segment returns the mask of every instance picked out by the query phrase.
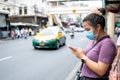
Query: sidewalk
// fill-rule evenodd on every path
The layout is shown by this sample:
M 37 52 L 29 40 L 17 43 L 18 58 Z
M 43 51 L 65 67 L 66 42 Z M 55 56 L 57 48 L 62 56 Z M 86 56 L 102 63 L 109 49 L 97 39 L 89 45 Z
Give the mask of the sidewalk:
M 0 43 L 8 41 L 12 40 L 11 41 L 13 40 L 10 38 L 3 38 L 5 39 L 0 39 Z M 21 39 L 21 40 L 25 38 L 20 38 L 18 39 L 16 38 L 12 41 L 17 40 Z M 27 39 L 31 37 L 34 37 L 32 36 L 28 36 Z
M 5 41 L 11 40 L 11 38 L 6 38 L 4 39 L 0 39 L 0 43 L 4 42 Z
M 5 39 L 0 39 L 0 43 L 7 41 L 9 41 L 13 39 L 9 38 L 3 38 Z M 32 36 L 28 36 L 27 38 L 31 37 Z M 17 40 L 18 40 L 17 38 L 13 40 Z M 19 39 L 23 39 L 24 38 L 19 38 Z

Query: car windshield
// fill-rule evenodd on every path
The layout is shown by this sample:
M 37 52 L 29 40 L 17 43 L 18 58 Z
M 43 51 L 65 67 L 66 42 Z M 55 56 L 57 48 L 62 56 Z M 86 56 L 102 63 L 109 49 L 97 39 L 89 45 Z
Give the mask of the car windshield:
M 58 31 L 57 30 L 53 30 L 49 29 L 51 30 L 47 29 L 46 30 L 42 30 L 40 33 L 40 34 L 44 34 L 55 35 Z

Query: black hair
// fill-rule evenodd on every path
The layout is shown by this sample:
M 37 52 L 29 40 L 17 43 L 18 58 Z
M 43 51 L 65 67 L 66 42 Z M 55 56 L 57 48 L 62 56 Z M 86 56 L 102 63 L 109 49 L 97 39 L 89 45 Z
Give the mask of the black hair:
M 87 21 L 89 25 L 93 26 L 93 28 L 96 28 L 98 23 L 99 24 L 100 24 L 103 30 L 105 26 L 105 19 L 103 15 L 105 15 L 105 9 L 103 8 L 99 8 L 98 11 L 99 11 L 103 14 L 101 15 L 94 13 L 92 13 L 86 16 L 83 20 L 83 22 L 86 22 Z

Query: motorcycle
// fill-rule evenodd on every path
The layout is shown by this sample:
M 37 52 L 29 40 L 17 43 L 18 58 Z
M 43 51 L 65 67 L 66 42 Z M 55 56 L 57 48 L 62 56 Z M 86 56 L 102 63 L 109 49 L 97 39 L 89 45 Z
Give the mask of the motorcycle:
M 70 35 L 71 39 L 74 39 L 74 32 L 71 32 Z

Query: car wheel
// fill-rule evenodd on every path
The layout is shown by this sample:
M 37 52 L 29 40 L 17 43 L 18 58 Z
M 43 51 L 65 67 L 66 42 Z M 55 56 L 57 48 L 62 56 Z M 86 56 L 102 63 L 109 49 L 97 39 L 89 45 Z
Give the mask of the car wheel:
M 56 48 L 57 50 L 60 46 L 59 40 L 56 44 Z
M 36 47 L 34 47 L 34 49 L 39 49 Z
M 62 45 L 65 46 L 66 44 L 66 39 Z
M 66 42 L 64 42 L 63 45 L 64 47 L 66 44 Z
M 64 47 L 66 44 L 66 37 L 63 44 Z

